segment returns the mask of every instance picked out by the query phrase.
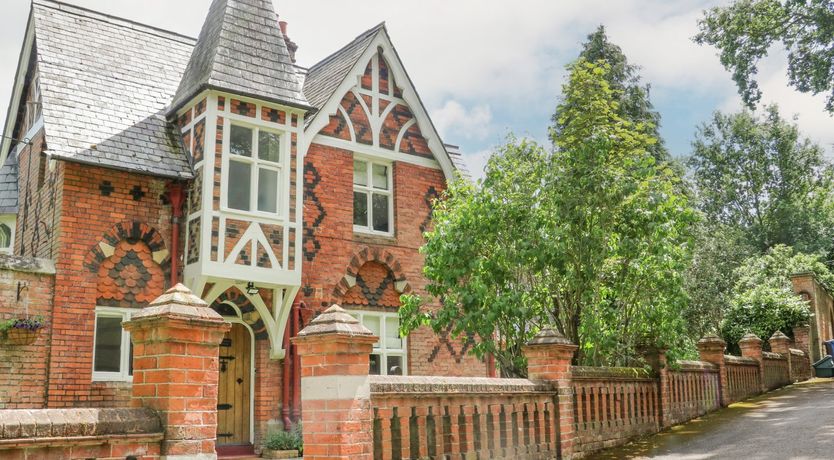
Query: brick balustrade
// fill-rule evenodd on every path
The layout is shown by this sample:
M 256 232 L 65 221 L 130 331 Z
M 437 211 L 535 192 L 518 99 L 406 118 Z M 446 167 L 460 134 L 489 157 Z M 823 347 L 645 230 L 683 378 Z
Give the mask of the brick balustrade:
M 740 343 L 744 357 L 725 355 L 725 342 L 716 336 L 707 336 L 698 343 L 701 361 L 679 361 L 670 368 L 661 349 L 646 357 L 654 371 L 634 368 L 601 368 L 570 365 L 577 347 L 554 330 L 544 330 L 522 350 L 528 360 L 528 379 L 507 379 L 450 377 L 368 376 L 368 357 L 377 338 L 338 306 L 333 306 L 301 332 L 295 340 L 301 357 L 305 458 L 379 460 L 437 458 L 453 459 L 488 458 L 538 459 L 543 458 L 580 458 L 600 449 L 621 444 L 634 437 L 654 433 L 673 424 L 682 423 L 763 391 L 777 388 L 810 374 L 810 364 L 801 351 L 791 349 L 783 336 L 775 335 L 770 341 L 773 352 L 762 351 L 760 338 L 750 335 Z

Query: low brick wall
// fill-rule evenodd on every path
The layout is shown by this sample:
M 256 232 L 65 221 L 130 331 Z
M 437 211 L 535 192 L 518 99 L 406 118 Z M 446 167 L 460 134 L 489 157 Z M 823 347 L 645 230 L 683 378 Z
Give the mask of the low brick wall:
M 6 460 L 36 458 L 124 459 L 130 457 L 146 459 L 159 458 L 163 431 L 160 419 L 153 410 L 141 408 L 121 408 L 117 409 L 21 409 L 0 411 L 0 458 Z
M 787 358 L 777 353 L 767 352 L 763 352 L 763 362 L 762 362 L 764 378 L 764 386 L 767 391 L 772 390 L 792 383 L 790 376 L 789 363 Z
M 471 458 L 510 459 L 549 458 L 556 455 L 556 416 L 555 392 L 551 385 L 519 379 L 432 377 L 371 376 L 370 386 L 373 415 L 374 459 L 429 458 Z
M 791 376 L 791 381 L 796 382 L 806 380 L 811 378 L 812 376 L 811 364 L 808 356 L 805 352 L 797 349 L 790 349 L 790 362 L 792 375 Z
M 621 444 L 634 437 L 657 432 L 659 428 L 660 405 L 657 380 L 644 369 L 630 368 L 613 368 L 574 366 L 572 370 L 573 378 L 574 402 L 576 417 L 575 423 L 578 445 L 576 452 L 591 452 Z
M 762 383 L 759 362 L 754 359 L 750 358 L 725 355 L 725 359 L 727 370 L 727 386 L 729 402 L 736 402 L 761 393 Z
M 713 364 L 701 361 L 677 361 L 678 370 L 668 372 L 668 394 L 664 426 L 683 423 L 721 407 L 719 393 L 720 384 L 718 367 Z
M 12 344 L 0 333 L 0 409 L 33 408 L 42 408 L 46 406 L 46 395 L 47 365 L 50 346 L 50 317 L 51 319 L 55 267 L 49 260 L 0 255 L 0 321 L 41 316 L 46 322 L 46 327 L 41 329 L 36 341 L 27 345 Z

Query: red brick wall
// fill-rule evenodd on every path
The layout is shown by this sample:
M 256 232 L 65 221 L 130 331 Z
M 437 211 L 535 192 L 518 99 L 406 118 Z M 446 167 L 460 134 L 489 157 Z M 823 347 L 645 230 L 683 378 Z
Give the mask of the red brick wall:
M 46 400 L 45 389 L 49 344 L 49 324 L 47 328 L 42 330 L 36 342 L 30 345 L 11 345 L 0 340 L 0 409 L 29 408 L 43 408 Z M 48 320 L 51 312 L 51 303 L 53 292 L 53 279 L 52 275 L 4 270 L 0 270 L 0 321 L 11 319 L 40 316 Z M 21 302 L 17 300 L 18 282 L 29 287 L 21 291 Z M 25 303 L 28 299 L 28 313 Z
M 129 223 L 139 222 L 140 239 L 131 242 L 144 249 L 139 259 L 146 264 L 148 255 L 143 252 L 146 246 L 161 243 L 170 251 L 170 206 L 161 200 L 166 181 L 145 176 L 72 163 L 63 163 L 63 194 L 61 222 L 56 268 L 54 309 L 52 320 L 52 346 L 50 352 L 50 372 L 48 384 L 48 407 L 99 406 L 126 403 L 125 383 L 91 383 L 95 307 L 100 298 L 106 298 L 123 306 L 142 307 L 147 299 L 161 294 L 168 283 L 162 270 L 150 270 L 152 275 L 141 295 L 134 294 L 135 286 L 120 287 L 116 285 L 103 287 L 98 267 L 106 264 L 95 251 L 101 241 L 107 242 L 106 234 L 111 236 L 132 231 Z
M 14 253 L 18 255 L 55 259 L 57 252 L 57 237 L 61 212 L 63 163 L 57 163 L 51 172 L 46 158 L 42 153 L 44 149 L 44 133 L 42 129 L 34 138 L 31 145 L 21 150 L 18 157 L 19 169 L 19 206 Z
M 384 253 L 393 257 L 392 264 L 385 264 L 395 272 L 404 276 L 412 292 L 423 294 L 426 281 L 422 275 L 423 259 L 418 250 L 423 243 L 422 231 L 430 222 L 430 202 L 444 187 L 445 180 L 442 171 L 397 161 L 393 167 L 394 181 L 394 217 L 395 233 L 393 237 L 380 237 L 353 233 L 352 183 L 353 155 L 348 150 L 312 144 L 305 158 L 305 239 L 304 243 L 301 296 L 308 306 L 321 311 L 333 303 L 341 303 L 346 299 L 337 287 L 344 277 L 354 257 L 366 248 L 371 252 Z M 467 354 L 469 347 L 465 344 L 442 335 L 438 336 L 427 329 L 415 331 L 408 339 L 409 356 L 408 361 L 409 373 L 415 375 L 486 375 L 486 368 L 484 363 Z M 357 308 L 346 304 L 345 308 Z

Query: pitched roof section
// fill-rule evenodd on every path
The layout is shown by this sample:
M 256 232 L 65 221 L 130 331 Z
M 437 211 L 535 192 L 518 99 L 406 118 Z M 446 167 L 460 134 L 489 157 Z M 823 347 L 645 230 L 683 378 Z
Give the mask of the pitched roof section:
M 319 109 L 325 104 L 353 67 L 372 41 L 375 35 L 385 27 L 384 22 L 368 30 L 357 37 L 351 42 L 339 50 L 314 65 L 308 71 L 304 83 L 304 94 L 312 106 Z M 309 122 L 313 117 L 308 117 Z
M 459 146 L 448 144 L 444 144 L 444 147 L 451 161 L 458 172 L 461 176 L 466 179 L 471 181 L 472 177 L 461 152 Z
M 16 156 L 12 151 L 8 156 L 4 165 L 0 169 L 0 214 L 12 214 L 17 213 L 18 207 L 18 166 Z
M 211 88 L 303 108 L 310 107 L 302 91 L 302 86 L 289 55 L 271 0 L 213 0 L 199 37 L 171 106 L 171 110 L 176 110 L 204 89 Z
M 43 105 L 44 128 L 49 153 L 60 159 L 168 177 L 188 178 L 192 176 L 191 168 L 178 136 L 166 120 L 166 109 L 179 83 L 194 43 L 190 38 L 50 0 L 34 0 L 32 9 L 37 47 L 37 61 Z

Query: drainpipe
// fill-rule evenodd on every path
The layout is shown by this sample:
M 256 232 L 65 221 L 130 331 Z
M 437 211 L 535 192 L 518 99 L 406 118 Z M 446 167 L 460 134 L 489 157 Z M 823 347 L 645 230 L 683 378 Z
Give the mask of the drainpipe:
M 293 390 L 293 416 L 295 420 L 301 420 L 301 394 L 300 361 L 297 350 L 297 346 L 293 343 L 291 345 L 293 372 L 293 380 L 292 384 Z M 293 304 L 292 316 L 294 327 L 294 336 L 298 334 L 303 325 L 302 311 L 307 309 L 306 305 L 303 301 L 299 301 Z
M 282 369 L 282 419 L 285 432 L 291 425 L 290 410 L 291 387 L 290 389 L 291 365 L 292 357 L 290 351 L 290 347 L 291 329 L 293 328 L 292 311 L 295 307 L 295 301 L 293 305 L 284 334 L 283 345 L 285 352 Z
M 172 207 L 172 215 L 171 224 L 172 230 L 170 254 L 171 258 L 171 271 L 170 286 L 175 286 L 178 281 L 179 245 L 180 223 L 182 216 L 182 211 L 185 194 L 183 184 L 178 182 L 170 182 L 167 186 L 167 195 Z

